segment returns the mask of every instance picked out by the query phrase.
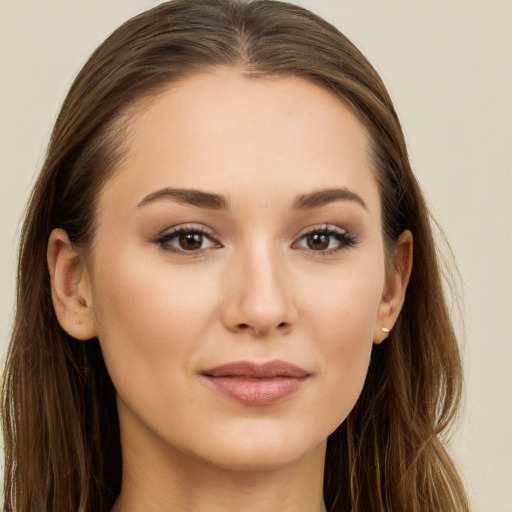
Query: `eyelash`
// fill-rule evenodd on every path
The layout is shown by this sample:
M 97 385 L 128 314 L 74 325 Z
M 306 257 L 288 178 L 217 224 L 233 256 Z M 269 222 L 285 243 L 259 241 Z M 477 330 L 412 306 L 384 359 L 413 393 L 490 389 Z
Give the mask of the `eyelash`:
M 221 248 L 222 246 L 216 239 L 211 232 L 200 227 L 192 226 L 181 226 L 161 234 L 154 240 L 163 250 L 175 253 L 187 257 L 195 257 L 200 256 L 206 251 L 212 248 Z M 344 230 L 333 226 L 325 225 L 321 227 L 314 227 L 303 233 L 298 240 L 292 244 L 292 247 L 297 248 L 300 241 L 306 240 L 308 236 L 315 235 L 323 235 L 329 237 L 333 237 L 339 242 L 339 247 L 323 250 L 318 250 L 303 248 L 315 256 L 321 256 L 334 255 L 355 246 L 358 242 L 357 237 L 351 235 Z M 183 234 L 196 234 L 201 236 L 203 240 L 207 239 L 212 243 L 211 247 L 202 248 L 188 251 L 184 249 L 180 249 L 170 244 L 171 241 Z
M 334 249 L 318 250 L 309 249 L 309 252 L 314 256 L 328 256 L 337 254 L 357 245 L 358 241 L 357 237 L 338 227 L 327 225 L 311 228 L 300 236 L 299 241 L 294 243 L 293 246 L 297 246 L 298 242 L 305 240 L 308 236 L 317 234 L 335 238 L 340 245 Z
M 196 257 L 201 255 L 211 247 L 203 248 L 191 251 L 184 250 L 170 245 L 170 241 L 184 234 L 199 234 L 203 239 L 207 239 L 211 241 L 214 247 L 219 248 L 223 246 L 215 239 L 214 234 L 203 228 L 194 226 L 184 226 L 177 227 L 158 236 L 155 241 L 163 250 L 182 255 L 186 257 Z

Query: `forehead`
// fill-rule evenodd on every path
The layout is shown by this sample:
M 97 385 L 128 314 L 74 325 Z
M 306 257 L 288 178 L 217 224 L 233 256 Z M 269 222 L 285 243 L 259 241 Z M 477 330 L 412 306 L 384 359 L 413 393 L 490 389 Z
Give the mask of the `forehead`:
M 124 186 L 123 194 L 130 194 L 132 205 L 142 196 L 163 187 L 199 188 L 229 196 L 238 192 L 240 187 L 269 196 L 269 192 L 278 189 L 296 194 L 306 193 L 310 190 L 333 187 L 347 187 L 365 195 L 370 206 L 378 207 L 379 198 L 368 155 L 369 138 L 365 128 L 346 104 L 327 89 L 300 77 L 246 77 L 240 70 L 220 68 L 216 71 L 198 74 L 170 84 L 157 95 L 140 103 L 129 127 L 127 137 L 127 155 L 118 166 L 102 194 L 110 194 L 110 190 Z

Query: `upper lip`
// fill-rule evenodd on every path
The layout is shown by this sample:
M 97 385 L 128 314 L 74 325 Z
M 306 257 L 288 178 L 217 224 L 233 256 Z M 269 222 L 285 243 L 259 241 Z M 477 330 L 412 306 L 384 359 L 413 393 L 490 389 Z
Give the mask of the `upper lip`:
M 287 362 L 279 360 L 274 360 L 263 363 L 257 363 L 249 361 L 241 361 L 233 362 L 218 366 L 201 372 L 203 375 L 211 377 L 240 377 L 260 379 L 281 377 L 296 378 L 303 378 L 308 376 L 309 372 L 297 366 Z

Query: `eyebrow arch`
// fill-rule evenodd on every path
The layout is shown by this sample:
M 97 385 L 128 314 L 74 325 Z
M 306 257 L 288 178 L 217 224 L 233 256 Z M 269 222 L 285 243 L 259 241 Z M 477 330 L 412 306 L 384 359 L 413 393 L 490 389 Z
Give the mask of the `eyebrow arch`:
M 137 206 L 137 209 L 147 204 L 158 200 L 167 199 L 207 209 L 218 210 L 227 210 L 229 206 L 228 200 L 222 195 L 202 191 L 195 189 L 165 188 L 146 195 Z M 298 210 L 307 210 L 317 208 L 338 200 L 353 201 L 360 205 L 368 211 L 368 207 L 362 198 L 357 194 L 345 188 L 333 188 L 331 189 L 325 189 L 298 196 L 294 202 L 293 209 Z
M 224 210 L 228 209 L 228 200 L 223 196 L 194 189 L 165 188 L 149 194 L 145 197 L 142 200 L 137 206 L 137 209 L 147 204 L 158 200 L 167 199 L 190 205 L 196 206 L 207 209 L 218 210 Z
M 364 200 L 356 193 L 345 188 L 331 188 L 316 191 L 306 194 L 298 196 L 294 203 L 293 208 L 297 210 L 307 210 L 317 208 L 338 200 L 349 201 L 354 201 L 368 211 L 368 207 Z

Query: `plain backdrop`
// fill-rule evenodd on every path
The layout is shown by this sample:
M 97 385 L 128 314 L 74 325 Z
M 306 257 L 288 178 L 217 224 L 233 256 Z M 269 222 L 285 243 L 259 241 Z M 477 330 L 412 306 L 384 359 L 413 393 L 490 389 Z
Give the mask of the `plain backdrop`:
M 434 0 L 371 1 L 305 0 L 296 2 L 318 12 L 338 27 L 363 51 L 380 73 L 388 87 L 402 121 L 413 165 L 433 212 L 449 239 L 462 276 L 466 333 L 463 342 L 466 372 L 466 404 L 457 434 L 453 437 L 453 452 L 469 490 L 476 512 L 512 512 L 512 329 L 512 3 L 487 0 L 476 1 Z M 159 2 L 147 0 L 0 0 L 0 352 L 2 359 L 7 346 L 14 305 L 16 247 L 20 223 L 30 188 L 40 167 L 53 122 L 71 81 L 92 50 L 121 22 L 136 13 Z

